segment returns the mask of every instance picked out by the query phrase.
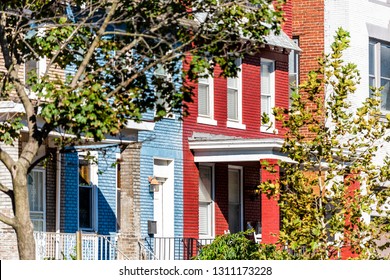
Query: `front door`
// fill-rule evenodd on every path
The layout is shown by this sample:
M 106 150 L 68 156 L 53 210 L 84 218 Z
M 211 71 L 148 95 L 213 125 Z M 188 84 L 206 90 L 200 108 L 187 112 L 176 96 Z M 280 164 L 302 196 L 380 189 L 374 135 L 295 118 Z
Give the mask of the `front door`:
M 174 249 L 174 244 L 173 240 L 174 234 L 174 172 L 174 162 L 170 160 L 154 159 L 154 176 L 160 183 L 158 192 L 154 192 L 154 219 L 157 223 L 156 244 L 155 253 L 158 259 L 162 260 L 167 259 L 173 259 Z

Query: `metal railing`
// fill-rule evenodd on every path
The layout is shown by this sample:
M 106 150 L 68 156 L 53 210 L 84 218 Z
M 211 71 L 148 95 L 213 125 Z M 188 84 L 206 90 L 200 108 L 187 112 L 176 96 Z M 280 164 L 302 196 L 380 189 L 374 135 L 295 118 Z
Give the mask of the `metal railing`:
M 187 260 L 191 259 L 198 254 L 201 249 L 204 245 L 210 244 L 214 239 L 198 239 L 194 238 L 174 237 L 145 237 L 142 244 L 141 240 L 139 243 L 142 251 L 143 259 L 154 260 Z
M 36 259 L 39 260 L 49 259 L 66 260 L 76 259 L 76 247 L 77 241 L 75 233 L 63 233 L 41 232 L 34 232 L 34 236 L 36 244 Z M 103 235 L 84 233 L 81 238 L 82 258 L 84 260 L 116 260 L 119 252 L 117 248 L 117 234 L 109 235 Z

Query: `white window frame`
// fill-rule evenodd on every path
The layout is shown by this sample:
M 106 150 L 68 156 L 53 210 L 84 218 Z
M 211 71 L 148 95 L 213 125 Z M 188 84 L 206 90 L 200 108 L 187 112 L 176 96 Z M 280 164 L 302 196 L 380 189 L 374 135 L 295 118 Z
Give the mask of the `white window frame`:
M 46 172 L 44 169 L 40 168 L 35 168 L 26 176 L 32 176 L 32 173 L 41 173 L 42 175 L 42 198 L 41 196 L 42 202 L 42 211 L 32 211 L 31 208 L 31 201 L 30 204 L 30 209 L 29 207 L 30 213 L 30 217 L 32 222 L 36 221 L 41 222 L 43 223 L 42 230 L 44 233 L 46 230 Z M 38 214 L 38 215 L 42 214 L 42 219 L 36 218 L 35 219 L 34 214 Z M 30 196 L 29 194 L 29 198 L 30 200 Z
M 209 74 L 207 78 L 203 78 L 198 80 L 198 96 L 197 100 L 198 108 L 198 113 L 197 122 L 202 124 L 213 125 L 217 125 L 217 121 L 214 118 L 214 78 L 210 75 Z M 199 113 L 199 85 L 204 85 L 208 87 L 208 100 L 209 114 L 207 115 L 203 115 Z
M 208 234 L 200 234 L 200 231 L 199 234 L 199 238 L 214 238 L 215 236 L 215 165 L 210 163 L 203 163 L 199 165 L 199 176 L 198 180 L 200 180 L 200 168 L 203 167 L 207 167 L 211 169 L 211 199 L 209 207 L 208 207 L 210 212 L 209 215 L 209 227 Z M 201 202 L 199 198 L 198 200 L 198 204 L 199 202 L 198 208 L 200 208 L 200 204 Z M 198 193 L 199 191 L 199 187 L 200 187 L 198 182 Z M 199 227 L 200 229 L 200 224 Z
M 263 113 L 261 109 L 262 96 L 268 96 L 270 99 L 270 103 L 269 105 L 270 111 L 268 114 L 270 121 L 273 125 L 267 124 L 263 124 L 261 123 L 260 127 L 260 131 L 266 133 L 270 133 L 274 134 L 275 132 L 275 118 L 273 114 L 272 115 L 272 110 L 275 106 L 275 62 L 276 61 L 267 59 L 261 58 L 261 71 L 262 73 L 263 65 L 266 64 L 271 64 L 272 66 L 272 70 L 270 73 L 270 81 L 269 92 L 267 92 L 267 94 L 264 94 L 261 86 L 260 93 L 260 120 L 261 122 L 261 117 Z M 260 73 L 260 76 L 263 75 Z M 262 79 L 261 76 L 260 81 Z
M 299 59 L 299 52 L 296 50 L 291 50 L 290 54 L 289 55 L 289 107 L 291 107 L 291 96 L 295 89 L 296 91 L 299 85 L 299 66 L 300 68 Z M 294 43 L 298 46 L 299 46 L 299 39 L 297 38 L 293 38 Z M 295 83 L 295 85 L 291 85 L 292 76 Z
M 79 152 L 79 160 L 83 158 L 88 155 L 90 167 L 90 181 L 91 181 L 90 185 L 85 185 L 81 186 L 79 181 L 78 186 L 78 191 L 80 191 L 80 188 L 90 188 L 92 192 L 92 207 L 91 212 L 92 218 L 91 216 L 92 222 L 91 220 L 92 227 L 88 228 L 82 227 L 80 225 L 80 206 L 78 200 L 78 221 L 79 229 L 83 231 L 92 232 L 98 232 L 98 166 L 97 162 L 98 158 L 98 152 L 94 151 L 88 152 L 90 153 L 84 152 Z M 79 180 L 79 175 L 78 178 Z
M 372 77 L 374 81 L 374 87 L 379 88 L 381 87 L 381 80 L 384 79 L 389 81 L 390 84 L 390 78 L 385 77 L 387 78 L 382 77 L 381 72 L 381 45 L 385 45 L 390 46 L 390 42 L 379 40 L 373 38 L 369 38 L 369 44 L 373 43 L 374 47 L 374 74 L 371 74 L 369 69 L 369 81 Z M 381 111 L 383 114 L 390 113 L 390 110 L 382 109 L 382 101 L 381 104 L 381 108 L 380 106 Z M 390 98 L 390 91 L 388 97 L 386 98 Z M 369 86 L 371 86 L 370 81 L 369 82 Z M 371 91 L 370 89 L 370 93 L 371 95 Z M 370 65 L 370 60 L 369 63 Z
M 227 78 L 227 127 L 231 128 L 242 129 L 246 129 L 246 125 L 243 124 L 243 117 L 242 98 L 242 59 L 238 58 L 235 63 L 239 67 L 239 71 L 237 73 L 237 77 L 231 78 Z M 237 91 L 237 102 L 236 106 L 237 114 L 237 119 L 230 119 L 229 116 L 229 106 L 228 99 L 229 89 Z M 235 79 L 236 81 L 237 87 L 235 88 L 230 88 L 229 85 L 229 79 Z

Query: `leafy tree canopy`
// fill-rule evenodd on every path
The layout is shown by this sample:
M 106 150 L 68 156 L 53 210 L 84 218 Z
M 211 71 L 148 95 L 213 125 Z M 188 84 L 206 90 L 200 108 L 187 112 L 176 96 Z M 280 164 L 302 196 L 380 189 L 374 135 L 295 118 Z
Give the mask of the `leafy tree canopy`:
M 309 73 L 306 81 L 302 83 L 293 95 L 290 109 L 275 108 L 274 112 L 277 120 L 281 121 L 288 132 L 282 149 L 296 164 L 281 163 L 282 177 L 277 183 L 265 182 L 260 185 L 261 190 L 277 200 L 280 206 L 282 219 L 279 240 L 280 246 L 294 253 L 296 257 L 307 259 L 326 259 L 344 257 L 343 252 L 350 251 L 354 257 L 368 259 L 383 258 L 382 249 L 389 246 L 389 231 L 390 191 L 388 184 L 390 177 L 389 160 L 388 155 L 382 163 L 376 159 L 383 145 L 389 141 L 390 115 L 383 116 L 380 109 L 380 89 L 372 89 L 372 95 L 355 109 L 351 105 L 360 80 L 359 72 L 356 65 L 343 61 L 343 53 L 349 46 L 349 32 L 339 29 L 331 46 L 331 53 L 318 59 L 319 68 Z
M 9 98 L 13 91 L 26 108 L 28 119 L 33 115 L 43 119 L 44 125 L 41 131 L 45 134 L 60 127 L 62 132 L 99 140 L 107 134 L 117 134 L 127 119 L 139 121 L 144 112 L 157 106 L 156 120 L 171 112 L 187 114 L 182 102 L 191 100 L 192 88 L 183 82 L 185 75 L 193 81 L 208 68 L 210 74 L 217 63 L 221 67 L 225 76 L 236 75 L 237 69 L 234 60 L 244 54 L 255 52 L 264 41 L 264 36 L 272 31 L 279 32 L 283 14 L 280 9 L 271 9 L 272 0 L 230 1 L 204 0 L 200 1 L 185 0 L 151 1 L 106 0 L 100 1 L 56 1 L 33 0 L 29 1 L 3 1 L 0 5 L 1 21 L 0 28 L 1 52 L 6 66 L 1 72 L 1 98 Z M 27 61 L 46 58 L 47 66 L 40 74 L 32 73 L 25 82 L 17 76 Z M 3 124 L 1 140 L 10 143 L 20 128 L 20 119 L 16 118 Z M 68 77 L 53 76 L 53 70 L 57 67 L 68 70 Z M 191 56 L 188 70 L 184 73 L 181 68 L 185 56 Z M 158 67 L 162 67 L 168 79 L 152 74 Z M 36 102 L 29 101 L 29 91 L 37 94 Z

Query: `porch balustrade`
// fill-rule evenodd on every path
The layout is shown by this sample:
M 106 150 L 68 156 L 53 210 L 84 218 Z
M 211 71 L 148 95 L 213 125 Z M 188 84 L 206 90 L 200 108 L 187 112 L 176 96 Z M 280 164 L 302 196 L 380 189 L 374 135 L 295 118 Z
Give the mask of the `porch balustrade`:
M 63 233 L 41 232 L 34 232 L 34 236 L 36 244 L 36 260 L 44 260 L 46 259 L 51 260 L 71 260 L 76 258 L 76 233 Z M 86 233 L 88 234 L 82 234 L 82 260 L 116 260 L 119 252 L 117 248 L 117 235 L 104 235 L 92 234 Z

